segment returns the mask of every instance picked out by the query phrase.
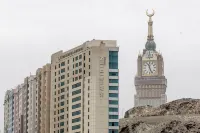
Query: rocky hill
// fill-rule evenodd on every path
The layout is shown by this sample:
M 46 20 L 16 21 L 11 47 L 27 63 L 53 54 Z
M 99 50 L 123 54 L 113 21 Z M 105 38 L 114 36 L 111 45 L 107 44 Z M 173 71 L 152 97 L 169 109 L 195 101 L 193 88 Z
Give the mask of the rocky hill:
M 120 133 L 200 133 L 200 99 L 193 99 L 187 98 L 189 99 L 181 99 L 177 100 L 167 103 L 155 108 L 150 106 L 135 107 L 131 109 L 126 112 L 124 118 L 120 120 Z

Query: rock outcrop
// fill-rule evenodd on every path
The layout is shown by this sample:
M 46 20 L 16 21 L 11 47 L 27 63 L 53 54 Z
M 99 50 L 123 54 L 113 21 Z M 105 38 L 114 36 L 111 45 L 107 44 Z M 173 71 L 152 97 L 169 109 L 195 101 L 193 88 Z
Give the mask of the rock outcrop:
M 127 111 L 123 119 L 120 119 L 120 129 L 119 133 L 200 133 L 200 99 L 193 99 L 187 98 L 189 99 L 181 99 L 177 100 L 167 103 L 155 108 L 150 106 L 135 107 Z

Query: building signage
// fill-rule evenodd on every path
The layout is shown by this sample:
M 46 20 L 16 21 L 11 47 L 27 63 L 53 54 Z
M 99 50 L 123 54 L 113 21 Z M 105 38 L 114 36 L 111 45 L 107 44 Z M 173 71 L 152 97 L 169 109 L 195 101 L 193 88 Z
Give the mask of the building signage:
M 103 98 L 104 96 L 104 68 L 106 60 L 106 57 L 100 57 L 99 64 L 99 92 L 100 98 Z

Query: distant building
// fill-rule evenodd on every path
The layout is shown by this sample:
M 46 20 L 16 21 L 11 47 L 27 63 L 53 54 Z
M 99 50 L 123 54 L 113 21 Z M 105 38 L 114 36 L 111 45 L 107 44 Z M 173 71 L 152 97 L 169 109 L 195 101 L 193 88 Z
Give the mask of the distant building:
M 99 40 L 91 40 L 93 41 L 88 41 L 81 45 L 66 52 L 60 51 L 52 55 L 51 60 L 51 117 L 50 122 L 51 126 L 50 133 L 107 133 L 118 133 L 119 125 L 119 108 L 118 101 L 119 99 L 118 94 L 119 84 L 118 57 L 118 48 L 115 41 Z
M 35 111 L 36 118 L 37 132 L 42 133 L 50 133 L 50 105 L 51 83 L 51 65 L 49 64 L 46 65 L 42 67 L 44 68 L 39 68 L 36 73 L 37 79 L 36 97 L 36 113 Z
M 135 102 L 135 106 L 146 106 L 144 105 L 158 106 L 167 102 L 167 98 L 166 94 L 167 80 L 164 75 L 164 63 L 162 54 L 156 51 L 156 45 L 154 41 L 153 30 L 152 25 L 153 27 L 153 22 L 151 18 L 154 14 L 146 14 L 149 16 L 148 29 L 148 36 L 146 44 L 142 54 L 138 54 L 137 67 L 137 74 L 135 78 L 135 82 L 136 94 L 134 98 L 135 99 L 134 104 Z

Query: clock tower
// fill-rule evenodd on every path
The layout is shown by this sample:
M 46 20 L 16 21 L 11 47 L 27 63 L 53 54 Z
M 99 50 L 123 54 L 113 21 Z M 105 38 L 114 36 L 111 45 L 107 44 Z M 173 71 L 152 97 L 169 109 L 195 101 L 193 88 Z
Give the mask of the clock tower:
M 156 51 L 156 45 L 154 41 L 153 30 L 153 24 L 152 17 L 154 14 L 154 10 L 152 14 L 148 14 L 148 11 L 146 11 L 147 16 L 149 17 L 148 26 L 148 32 L 147 41 L 144 49 L 142 54 L 139 53 L 137 61 L 137 73 L 135 79 L 135 83 L 136 93 L 134 97 L 134 101 L 135 107 L 137 106 L 141 106 L 150 105 L 156 107 L 167 102 L 166 90 L 167 86 L 167 80 L 164 75 L 164 63 L 162 54 Z

